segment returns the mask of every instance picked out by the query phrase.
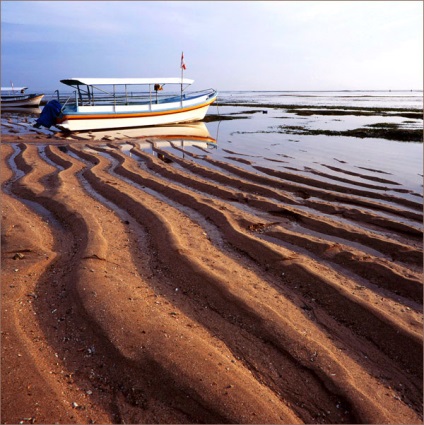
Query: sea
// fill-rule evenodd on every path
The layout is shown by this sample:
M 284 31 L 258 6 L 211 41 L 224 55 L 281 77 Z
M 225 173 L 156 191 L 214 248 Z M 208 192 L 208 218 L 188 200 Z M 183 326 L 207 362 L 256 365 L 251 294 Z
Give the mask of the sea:
M 288 105 L 331 106 L 349 107 L 382 108 L 390 108 L 423 109 L 423 90 L 399 90 L 377 91 L 347 90 L 345 91 L 225 91 L 219 92 L 219 101 L 228 102 L 267 104 Z

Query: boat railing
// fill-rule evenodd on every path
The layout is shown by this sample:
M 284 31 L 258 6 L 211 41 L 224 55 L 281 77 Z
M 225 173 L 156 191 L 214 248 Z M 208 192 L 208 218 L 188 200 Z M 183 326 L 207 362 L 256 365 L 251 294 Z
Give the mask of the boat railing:
M 200 91 L 192 92 L 187 93 L 187 98 L 191 98 L 200 96 L 204 95 L 208 95 L 209 98 L 217 93 L 215 89 L 211 88 L 208 89 L 205 89 Z
M 85 96 L 79 99 L 79 106 L 102 105 L 108 105 L 112 104 L 121 105 L 136 103 L 144 103 L 148 104 L 150 102 L 150 98 L 149 93 L 117 93 L 113 95 L 102 94 L 98 94 L 94 96 Z M 160 98 L 158 95 L 158 99 Z M 153 99 L 153 101 L 157 98 Z
M 194 92 L 187 92 L 182 94 L 179 92 L 154 92 L 140 91 L 129 92 L 99 93 L 87 95 L 87 93 L 81 94 L 74 91 L 67 97 L 63 105 L 62 110 L 69 103 L 76 106 L 85 106 L 126 105 L 139 104 L 151 105 L 174 101 L 177 102 L 191 99 L 202 96 L 212 96 L 217 92 L 212 88 Z M 63 102 L 64 97 L 60 96 Z M 59 93 L 57 93 L 59 102 Z

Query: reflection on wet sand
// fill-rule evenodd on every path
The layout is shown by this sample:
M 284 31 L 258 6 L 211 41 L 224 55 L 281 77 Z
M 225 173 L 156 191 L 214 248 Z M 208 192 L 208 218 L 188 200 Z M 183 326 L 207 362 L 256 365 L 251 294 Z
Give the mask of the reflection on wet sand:
M 210 147 L 216 148 L 217 142 L 210 134 L 206 126 L 203 122 L 196 122 L 196 123 L 176 125 L 149 127 L 133 129 L 113 131 L 93 131 L 85 133 L 78 133 L 74 135 L 76 137 L 88 140 L 97 141 L 123 142 L 119 147 L 124 152 L 129 155 L 134 143 L 140 149 L 154 155 L 157 149 L 163 149 L 172 148 L 182 151 L 184 157 L 185 149 L 194 147 L 202 150 L 207 154 Z M 131 141 L 133 144 L 127 143 Z
M 76 132 L 71 134 L 81 139 L 94 140 L 98 140 L 107 139 L 114 140 L 134 138 L 153 138 L 151 137 L 170 140 L 186 139 L 208 141 L 209 139 L 213 142 L 216 140 L 211 137 L 206 126 L 203 122 L 195 122 L 186 124 L 145 127 L 127 129 L 81 132 Z
M 102 131 L 96 131 L 72 133 L 69 137 L 91 141 L 114 142 L 118 142 L 120 149 L 126 154 L 131 156 L 131 150 L 135 145 L 142 151 L 155 155 L 158 149 L 175 149 L 182 152 L 183 158 L 187 148 L 196 148 L 202 150 L 205 154 L 210 153 L 208 149 L 217 147 L 217 140 L 211 136 L 206 126 L 203 122 L 197 122 L 188 124 L 161 126 L 137 128 Z M 157 154 L 158 158 L 166 161 L 164 154 Z

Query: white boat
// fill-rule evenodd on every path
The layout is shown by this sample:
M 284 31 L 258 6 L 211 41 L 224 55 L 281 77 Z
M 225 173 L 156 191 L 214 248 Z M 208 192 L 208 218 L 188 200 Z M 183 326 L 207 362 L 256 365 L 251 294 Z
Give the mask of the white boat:
M 12 107 L 38 107 L 41 101 L 45 94 L 26 94 L 25 91 L 29 88 L 25 87 L 1 87 L 1 108 Z
M 80 131 L 102 129 L 110 129 L 161 125 L 199 121 L 203 119 L 210 105 L 216 100 L 217 94 L 216 90 L 210 89 L 199 92 L 186 93 L 185 90 L 195 81 L 185 78 L 72 78 L 61 80 L 62 83 L 75 89 L 74 93 L 69 97 L 61 108 L 60 113 L 53 124 L 60 129 L 68 131 Z

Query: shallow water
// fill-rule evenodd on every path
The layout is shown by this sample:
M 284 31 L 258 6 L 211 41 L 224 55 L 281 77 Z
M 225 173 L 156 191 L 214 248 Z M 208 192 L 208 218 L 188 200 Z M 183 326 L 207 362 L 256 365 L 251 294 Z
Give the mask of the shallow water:
M 222 114 L 254 110 L 259 111 L 254 114 L 241 114 L 239 119 L 207 123 L 211 135 L 217 139 L 218 150 L 213 155 L 220 158 L 243 157 L 253 164 L 311 175 L 311 171 L 319 171 L 341 178 L 346 177 L 345 173 L 327 169 L 328 166 L 342 168 L 365 177 L 349 175 L 349 179 L 366 184 L 373 183 L 367 177 L 378 179 L 386 176 L 388 180 L 398 184 L 392 185 L 383 184 L 389 188 L 404 189 L 422 195 L 423 189 L 423 143 L 399 142 L 385 139 L 314 135 L 301 135 L 285 133 L 284 126 L 302 126 L 310 129 L 335 130 L 353 129 L 376 123 L 387 122 L 399 123 L 406 120 L 400 117 L 362 116 L 321 116 L 301 117 L 278 110 L 259 108 L 220 106 L 218 111 Z M 422 128 L 422 120 L 414 120 L 414 127 Z M 326 178 L 330 185 L 333 179 Z M 216 113 L 211 106 L 210 113 Z M 383 183 L 375 183 L 381 187 Z M 266 115 L 261 111 L 266 110 Z M 228 152 L 234 152 L 233 156 Z

